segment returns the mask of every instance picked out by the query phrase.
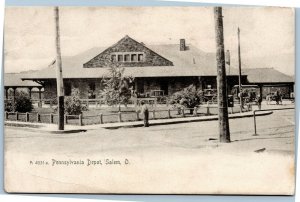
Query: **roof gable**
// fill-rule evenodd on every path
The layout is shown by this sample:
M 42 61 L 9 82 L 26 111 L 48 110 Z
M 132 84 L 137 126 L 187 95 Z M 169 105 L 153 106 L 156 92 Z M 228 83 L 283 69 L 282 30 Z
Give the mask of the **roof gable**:
M 115 62 L 124 67 L 135 67 L 140 66 L 138 67 L 149 66 L 173 66 L 173 63 L 169 60 L 148 48 L 143 44 L 136 41 L 128 36 L 125 36 L 119 41 L 115 44 L 105 50 L 98 55 L 82 65 L 85 68 L 91 68 L 108 67 L 113 62 Z M 112 62 L 112 57 L 115 57 L 113 61 Z

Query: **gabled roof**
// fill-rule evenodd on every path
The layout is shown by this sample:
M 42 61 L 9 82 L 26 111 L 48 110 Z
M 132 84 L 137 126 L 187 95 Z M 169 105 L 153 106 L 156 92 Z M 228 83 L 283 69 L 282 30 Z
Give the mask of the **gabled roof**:
M 22 79 L 21 78 L 31 73 L 5 73 L 4 76 L 4 86 L 7 87 L 18 87 L 22 88 L 31 87 L 41 87 L 41 85 L 35 82 L 31 81 L 22 81 Z
M 179 44 L 171 44 L 167 45 L 144 45 L 148 48 L 164 58 L 172 62 L 174 66 L 147 66 L 125 67 L 125 74 L 134 77 L 159 77 L 194 76 L 216 76 L 216 58 L 215 53 L 206 53 L 191 45 L 187 45 L 187 50 L 183 51 L 180 51 Z M 72 56 L 62 56 L 63 78 L 100 78 L 109 74 L 109 67 L 95 68 L 83 68 L 83 65 L 108 48 L 99 47 L 90 49 L 80 54 Z M 55 64 L 52 63 L 50 66 L 34 73 L 23 77 L 25 79 L 39 80 L 46 79 L 52 79 L 56 78 L 55 69 Z M 231 70 L 229 75 L 236 75 L 239 73 L 235 70 Z
M 131 52 L 138 53 L 142 53 L 146 54 L 142 61 L 122 62 L 118 64 L 123 67 L 144 66 L 173 66 L 173 63 L 169 60 L 160 55 L 156 52 L 147 47 L 146 47 L 144 43 L 140 43 L 133 39 L 127 35 L 124 37 L 115 44 L 109 47 L 103 51 L 99 54 L 95 56 L 90 60 L 86 63 L 83 64 L 83 67 L 88 68 L 96 68 L 107 67 L 110 63 L 111 65 L 111 54 L 118 54 Z
M 148 48 L 164 58 L 172 62 L 174 66 L 145 66 L 125 67 L 125 75 L 135 77 L 177 77 L 200 76 L 216 76 L 217 72 L 216 63 L 216 53 L 206 53 L 191 45 L 187 45 L 187 50 L 183 51 L 180 51 L 179 44 L 168 44 L 166 45 L 144 45 Z M 67 79 L 86 78 L 101 78 L 109 75 L 109 67 L 93 68 L 84 68 L 83 65 L 104 51 L 109 48 L 97 47 L 99 48 L 93 48 L 74 56 L 62 56 L 63 78 Z M 257 68 L 253 69 L 242 69 L 242 75 L 247 76 L 249 83 L 285 83 L 294 82 L 293 78 L 278 71 L 272 68 Z M 37 80 L 54 79 L 56 78 L 55 63 L 52 62 L 49 66 L 41 70 L 22 76 L 23 79 L 30 80 Z M 230 68 L 230 75 L 238 76 L 238 68 Z M 228 75 L 228 68 L 227 71 L 227 76 Z
M 248 79 L 249 83 L 292 83 L 294 82 L 294 78 L 285 74 L 284 74 L 273 68 L 254 68 L 250 69 L 242 69 L 242 74 L 246 74 Z

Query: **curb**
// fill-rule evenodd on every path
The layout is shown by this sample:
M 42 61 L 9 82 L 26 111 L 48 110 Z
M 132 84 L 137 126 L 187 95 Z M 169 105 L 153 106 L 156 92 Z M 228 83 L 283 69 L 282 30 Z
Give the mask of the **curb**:
M 218 120 L 218 116 L 210 116 L 212 117 L 208 117 L 200 119 L 196 119 L 196 116 L 195 119 L 189 119 L 185 118 L 186 120 L 183 119 L 179 120 L 174 119 L 173 121 L 166 122 L 152 123 L 150 121 L 150 126 L 165 125 L 175 124 L 184 123 L 194 122 L 211 121 Z M 101 128 L 109 129 L 128 128 L 138 127 L 142 127 L 144 126 L 143 123 L 134 123 L 130 125 L 116 126 L 102 126 Z M 229 119 L 253 117 L 253 113 L 249 114 L 231 114 L 229 115 Z M 257 113 L 256 116 L 264 116 L 269 115 L 273 113 L 272 111 L 265 111 L 261 113 Z

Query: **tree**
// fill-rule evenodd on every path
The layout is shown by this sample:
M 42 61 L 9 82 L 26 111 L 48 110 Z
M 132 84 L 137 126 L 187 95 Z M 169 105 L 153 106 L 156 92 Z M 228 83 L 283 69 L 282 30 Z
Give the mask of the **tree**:
M 127 105 L 128 104 L 131 97 L 132 87 L 132 85 L 134 78 L 126 76 L 124 76 L 124 73 L 125 69 L 121 67 L 120 66 L 119 64 L 115 63 L 111 63 L 110 66 L 109 72 L 109 76 L 106 78 L 102 77 L 102 81 L 104 85 L 104 89 L 100 91 L 101 98 L 102 97 L 103 97 L 105 101 L 109 106 L 118 105 L 118 108 L 120 112 L 121 110 L 121 104 Z

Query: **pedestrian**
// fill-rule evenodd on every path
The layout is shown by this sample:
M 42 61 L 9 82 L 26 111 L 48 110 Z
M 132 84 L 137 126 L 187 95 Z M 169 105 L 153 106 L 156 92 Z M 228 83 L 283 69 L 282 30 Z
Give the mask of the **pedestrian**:
M 283 96 L 281 92 L 279 94 L 279 101 L 281 105 L 283 104 L 282 101 L 283 103 L 282 98 Z
M 267 94 L 266 99 L 267 105 L 269 105 L 271 101 L 271 95 L 269 94 Z
M 280 95 L 279 91 L 276 91 L 275 96 L 276 101 L 276 105 L 279 105 L 280 99 Z
M 261 110 L 262 97 L 259 95 L 257 97 L 257 101 L 258 109 Z
M 239 94 L 238 92 L 238 97 L 240 102 L 241 108 L 244 109 L 244 103 L 243 98 L 243 94 L 241 91 Z
M 143 100 L 141 103 L 142 106 L 141 111 L 142 115 L 143 113 L 144 121 L 144 127 L 149 127 L 149 110 L 147 105 Z

